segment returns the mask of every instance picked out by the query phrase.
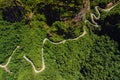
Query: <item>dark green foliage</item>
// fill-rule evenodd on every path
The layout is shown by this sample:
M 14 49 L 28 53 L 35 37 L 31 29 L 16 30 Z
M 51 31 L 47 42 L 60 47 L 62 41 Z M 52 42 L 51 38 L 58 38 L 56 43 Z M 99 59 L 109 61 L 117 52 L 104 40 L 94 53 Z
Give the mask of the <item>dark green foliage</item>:
M 111 39 L 113 39 L 118 42 L 119 45 L 120 45 L 120 37 L 119 37 L 119 34 L 120 34 L 120 25 L 119 24 L 120 23 L 120 13 L 118 12 L 118 10 L 120 8 L 119 5 L 114 8 L 115 9 L 110 12 L 110 14 L 108 14 L 107 16 L 102 16 L 101 19 L 99 20 L 99 24 L 101 24 L 102 30 L 100 32 L 97 32 L 98 35 L 103 35 L 106 34 L 111 37 Z M 116 10 L 114 11 L 114 10 Z M 119 49 L 120 49 L 120 48 Z

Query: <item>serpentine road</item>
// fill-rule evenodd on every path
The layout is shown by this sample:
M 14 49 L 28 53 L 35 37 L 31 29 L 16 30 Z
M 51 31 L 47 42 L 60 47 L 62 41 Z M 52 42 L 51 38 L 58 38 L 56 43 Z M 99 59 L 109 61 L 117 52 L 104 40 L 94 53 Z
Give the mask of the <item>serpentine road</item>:
M 39 70 L 36 69 L 34 64 L 31 60 L 26 57 L 26 55 L 23 56 L 23 58 L 31 64 L 35 73 L 39 73 L 43 71 L 44 71 L 46 66 L 45 67 L 44 53 L 44 45 L 46 41 L 50 41 L 49 42 L 56 45 L 63 44 L 67 41 L 71 40 L 71 41 L 80 39 L 80 38 L 85 36 L 85 34 L 87 34 L 86 30 L 85 29 L 85 25 L 83 27 L 83 33 L 79 36 L 73 39 L 70 39 L 64 40 L 60 42 L 56 43 L 51 41 L 47 38 L 44 39 L 42 43 L 42 47 L 41 51 L 43 51 L 41 53 L 42 57 L 41 55 L 42 59 L 42 68 Z M 91 19 L 92 22 L 91 22 L 87 20 L 85 20 L 85 24 L 88 22 L 93 26 L 98 27 L 98 24 L 94 21 L 97 20 L 100 18 L 100 13 L 98 9 L 100 7 L 96 6 L 95 9 L 98 14 L 98 16 L 94 15 L 96 14 L 90 13 Z M 0 65 L 0 67 L 7 71 L 8 73 L 12 73 L 11 72 L 7 67 L 10 62 L 12 57 L 15 52 L 20 46 L 17 46 L 14 51 L 13 51 L 11 56 L 9 58 L 6 64 L 4 65 Z M 100 8 L 101 11 L 109 12 L 110 10 L 114 8 L 117 4 L 107 9 L 102 9 Z

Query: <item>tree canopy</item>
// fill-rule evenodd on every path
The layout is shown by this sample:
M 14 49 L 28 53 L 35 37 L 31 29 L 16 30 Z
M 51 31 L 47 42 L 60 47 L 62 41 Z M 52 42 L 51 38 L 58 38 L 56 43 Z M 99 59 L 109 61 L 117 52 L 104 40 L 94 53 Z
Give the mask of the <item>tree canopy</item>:
M 120 6 L 119 1 L 115 0 L 62 0 L 64 1 L 58 0 L 0 0 L 0 80 L 119 80 L 120 78 L 120 35 Z M 95 14 L 97 18 L 98 13 L 94 8 L 99 5 L 98 10 L 100 14 L 100 19 L 94 19 L 95 15 L 92 21 L 91 19 L 91 13 Z M 108 12 L 101 11 L 104 9 L 107 9 L 107 6 L 111 3 L 114 7 L 114 4 L 119 4 Z M 34 69 L 34 65 L 37 70 L 41 70 L 44 65 L 45 69 L 41 72 L 37 74 Z M 16 50 L 14 54 L 12 54 L 14 50 L 18 45 L 20 48 Z M 95 24 L 91 22 L 94 22 L 98 24 L 98 27 L 95 27 Z M 89 3 L 87 7 L 85 1 Z M 26 60 L 24 56 L 28 57 Z M 8 69 L 11 73 L 7 72 Z M 9 64 L 6 66 L 7 62 Z

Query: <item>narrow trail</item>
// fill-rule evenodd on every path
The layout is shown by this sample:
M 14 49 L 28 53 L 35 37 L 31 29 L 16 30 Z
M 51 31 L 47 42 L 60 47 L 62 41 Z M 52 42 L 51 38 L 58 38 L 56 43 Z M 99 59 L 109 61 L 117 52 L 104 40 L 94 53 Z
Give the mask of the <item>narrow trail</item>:
M 85 27 L 87 25 L 84 25 L 83 28 L 83 33 L 79 36 L 73 39 L 68 39 L 61 41 L 57 43 L 52 41 L 47 38 L 44 39 L 42 43 L 42 47 L 41 50 L 42 52 L 41 53 L 42 57 L 41 55 L 42 64 L 42 68 L 39 70 L 37 70 L 34 64 L 30 59 L 26 57 L 26 55 L 23 56 L 24 59 L 31 64 L 35 73 L 40 73 L 45 70 L 46 64 L 45 66 L 44 53 L 44 45 L 46 42 L 47 41 L 53 44 L 57 45 L 66 43 L 66 41 L 74 41 L 80 39 L 80 38 L 85 36 L 87 34 L 87 30 L 86 32 Z M 93 26 L 98 27 L 100 26 L 97 24 L 98 23 L 94 21 L 100 19 L 100 13 L 98 9 L 98 7 L 101 11 L 108 12 L 116 6 L 118 4 L 115 4 L 115 5 L 109 8 L 105 9 L 99 8 L 99 6 L 95 6 L 95 9 L 98 14 L 98 15 L 97 17 L 94 13 L 90 13 L 91 20 L 92 22 L 89 21 L 90 20 L 85 20 L 85 23 L 84 21 L 85 24 L 88 22 Z M 7 71 L 8 73 L 12 73 L 11 72 L 7 67 L 9 64 L 11 60 L 13 55 L 15 52 L 19 47 L 20 46 L 17 46 L 14 51 L 13 51 L 11 56 L 9 58 L 6 64 L 4 65 L 0 65 L 0 67 Z M 86 10 L 90 8 L 90 6 L 89 3 L 87 7 Z M 90 4 L 89 0 L 86 0 L 88 4 L 89 2 Z M 81 16 L 84 16 L 82 15 L 85 13 L 81 14 Z
M 13 55 L 20 46 L 18 46 L 13 50 L 12 54 L 9 58 L 6 64 L 4 65 L 0 64 L 1 69 L 2 68 L 9 73 L 12 73 L 7 67 L 9 64 L 11 60 Z

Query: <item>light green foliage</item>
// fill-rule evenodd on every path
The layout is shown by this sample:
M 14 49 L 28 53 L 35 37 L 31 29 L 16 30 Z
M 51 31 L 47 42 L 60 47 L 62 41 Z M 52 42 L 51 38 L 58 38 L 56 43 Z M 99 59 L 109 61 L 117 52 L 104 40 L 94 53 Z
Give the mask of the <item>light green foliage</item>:
M 17 23 L 16 23 L 12 25 L 11 24 L 6 22 L 6 23 L 4 22 L 6 24 L 2 24 L 3 22 L 1 23 L 2 26 L 0 28 L 0 32 L 1 30 L 0 34 L 1 36 L 0 41 L 1 47 L 0 45 L 0 50 L 1 54 L 0 52 L 1 57 L 0 59 L 1 63 L 6 63 L 14 48 L 18 45 L 21 47 L 19 51 L 14 55 L 13 54 L 13 58 L 11 64 L 10 66 L 9 64 L 9 66 L 13 73 L 10 77 L 3 77 L 6 76 L 7 76 L 6 72 L 0 73 L 4 75 L 5 76 L 2 76 L 3 80 L 8 80 L 10 78 L 10 80 L 14 79 L 14 80 L 18 79 L 23 80 L 23 78 L 29 79 L 33 80 L 32 79 L 31 77 L 26 77 L 26 75 L 31 74 L 32 67 L 28 68 L 30 67 L 26 66 L 25 64 L 29 65 L 31 64 L 29 64 L 23 59 L 23 55 L 25 54 L 33 61 L 37 68 L 41 68 L 41 48 L 42 42 L 45 37 L 46 32 L 45 31 L 43 28 L 43 24 L 40 24 L 40 23 L 36 21 L 37 22 L 33 21 L 35 22 L 32 22 L 32 26 L 33 26 L 35 27 L 31 29 L 29 26 L 24 26 L 23 24 Z M 26 67 L 27 68 L 24 72 L 25 65 Z M 21 73 L 23 74 L 21 75 L 20 75 Z M 24 64 L 24 67 L 23 65 Z M 22 69 L 22 72 L 21 71 Z M 22 79 L 21 77 L 22 76 Z
M 3 62 L 5 61 L 3 60 L 6 60 L 8 56 L 10 56 L 12 52 L 12 49 L 15 48 L 15 47 L 19 41 L 17 38 L 17 33 L 15 29 L 15 27 L 11 27 L 14 25 L 11 25 L 11 24 L 7 22 L 1 21 L 0 24 L 0 45 L 1 43 L 0 50 L 0 56 L 1 54 L 0 58 L 1 60 L 0 61 Z

